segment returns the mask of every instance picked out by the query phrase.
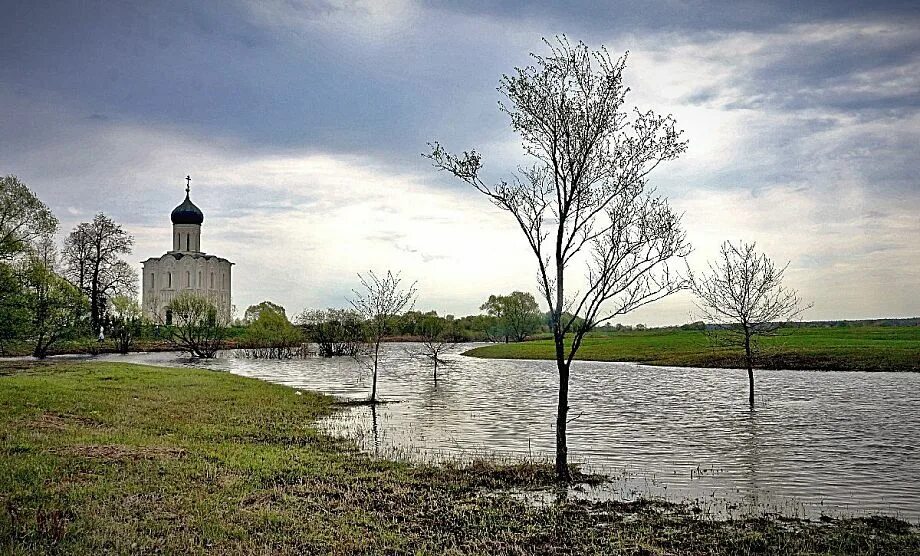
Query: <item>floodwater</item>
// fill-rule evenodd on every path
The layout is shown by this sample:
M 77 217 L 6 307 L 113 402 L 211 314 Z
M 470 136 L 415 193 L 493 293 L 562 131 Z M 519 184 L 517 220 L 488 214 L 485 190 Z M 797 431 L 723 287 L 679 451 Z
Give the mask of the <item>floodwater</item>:
M 569 442 L 570 460 L 616 478 L 610 485 L 578 494 L 591 497 L 629 499 L 642 495 L 694 501 L 708 514 L 725 515 L 772 513 L 806 517 L 882 513 L 920 522 L 920 374 L 787 371 L 756 371 L 756 407 L 748 408 L 746 371 L 646 366 L 628 363 L 574 362 L 571 376 Z M 501 458 L 549 458 L 553 454 L 557 376 L 553 362 L 474 359 L 450 352 L 435 383 L 430 362 L 412 355 L 413 344 L 389 344 L 379 377 L 378 395 L 390 404 L 350 408 L 321 423 L 329 431 L 355 439 L 363 449 L 389 457 L 467 459 L 497 454 Z M 343 398 L 360 399 L 369 395 L 371 376 L 354 358 L 313 358 L 282 361 L 250 360 L 228 355 L 212 361 L 194 361 L 174 352 L 101 356 L 101 358 L 151 364 L 213 368 L 304 389 L 317 390 Z

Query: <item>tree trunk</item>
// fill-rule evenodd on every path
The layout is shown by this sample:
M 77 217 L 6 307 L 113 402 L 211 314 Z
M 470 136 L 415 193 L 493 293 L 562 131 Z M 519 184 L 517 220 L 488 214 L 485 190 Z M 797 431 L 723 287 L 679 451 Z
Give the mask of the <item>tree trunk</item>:
M 569 481 L 570 477 L 567 460 L 567 440 L 566 435 L 568 407 L 569 368 L 564 362 L 559 365 L 559 387 L 557 411 L 556 434 L 556 456 L 555 469 L 557 478 L 561 481 Z
M 754 380 L 752 358 L 752 353 L 750 343 L 750 336 L 745 336 L 745 355 L 747 366 L 749 382 L 749 404 L 752 409 L 754 406 Z
M 374 359 L 374 364 L 372 382 L 372 390 L 370 400 L 372 402 L 376 402 L 377 382 L 378 363 L 379 357 L 379 341 L 375 344 Z
M 559 375 L 559 384 L 556 429 L 556 454 L 555 469 L 557 480 L 568 483 L 570 477 L 567 460 L 567 440 L 566 435 L 568 407 L 569 367 L 565 360 L 564 339 L 559 337 L 558 331 L 555 338 L 557 366 Z

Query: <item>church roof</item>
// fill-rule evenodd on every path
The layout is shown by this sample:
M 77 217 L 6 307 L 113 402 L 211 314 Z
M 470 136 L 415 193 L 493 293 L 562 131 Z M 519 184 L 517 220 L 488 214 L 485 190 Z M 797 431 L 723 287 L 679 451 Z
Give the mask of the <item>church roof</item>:
M 173 224 L 195 224 L 199 225 L 203 223 L 204 216 L 201 210 L 190 200 L 188 190 L 186 198 L 180 205 L 173 209 L 171 216 L 171 220 Z

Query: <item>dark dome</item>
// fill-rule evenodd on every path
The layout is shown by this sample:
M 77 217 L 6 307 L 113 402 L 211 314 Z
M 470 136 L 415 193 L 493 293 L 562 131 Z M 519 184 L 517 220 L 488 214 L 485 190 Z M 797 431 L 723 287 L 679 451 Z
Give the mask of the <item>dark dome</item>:
M 204 217 L 202 212 L 195 204 L 191 202 L 187 192 L 185 200 L 171 212 L 171 220 L 173 224 L 195 224 L 199 225 L 203 223 Z

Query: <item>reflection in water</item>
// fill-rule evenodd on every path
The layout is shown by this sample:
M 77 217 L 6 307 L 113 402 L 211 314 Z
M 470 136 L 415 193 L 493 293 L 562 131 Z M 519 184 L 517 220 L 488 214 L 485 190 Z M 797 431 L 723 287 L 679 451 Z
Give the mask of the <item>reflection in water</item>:
M 885 512 L 920 521 L 920 453 L 914 443 L 920 428 L 920 373 L 832 373 L 789 371 L 759 371 L 759 402 L 754 412 L 747 406 L 747 373 L 735 370 L 672 368 L 613 363 L 574 362 L 571 391 L 572 415 L 583 415 L 569 425 L 569 456 L 593 470 L 614 476 L 616 481 L 589 496 L 627 498 L 644 495 L 705 501 L 725 501 L 722 511 L 734 508 L 814 516 L 824 512 Z M 387 346 L 389 358 L 379 377 L 379 396 L 395 403 L 344 410 L 321 424 L 333 432 L 352 437 L 368 452 L 392 457 L 465 458 L 495 453 L 512 457 L 552 457 L 557 376 L 552 361 L 480 360 L 447 353 L 435 384 L 430 363 L 408 355 L 405 345 Z M 162 365 L 198 365 L 352 399 L 367 398 L 370 380 L 350 358 L 276 361 L 238 359 L 231 356 L 213 361 L 194 362 L 169 354 L 137 354 L 104 358 Z

